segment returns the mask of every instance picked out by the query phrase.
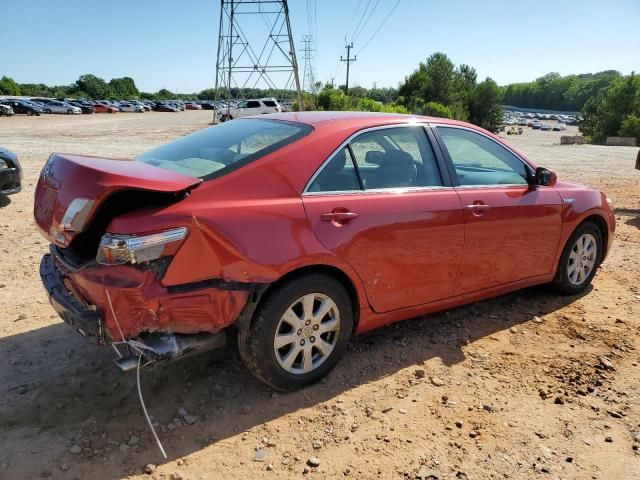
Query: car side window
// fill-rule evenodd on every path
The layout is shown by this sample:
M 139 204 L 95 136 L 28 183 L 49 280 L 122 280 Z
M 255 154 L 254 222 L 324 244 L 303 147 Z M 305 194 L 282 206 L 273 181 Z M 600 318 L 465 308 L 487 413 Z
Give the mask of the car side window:
M 528 185 L 528 174 L 525 164 L 516 156 L 497 142 L 481 134 L 466 129 L 438 126 L 437 130 L 449 154 L 461 186 L 488 185 Z
M 329 162 L 324 165 L 319 173 L 306 190 L 309 192 L 336 192 L 357 190 L 361 189 L 354 163 L 347 147 L 335 153 Z
M 437 166 L 436 159 L 430 144 L 422 127 L 393 127 L 365 132 L 354 139 L 351 144 L 357 166 L 365 189 L 393 188 L 419 186 L 442 186 L 442 180 Z
M 246 108 L 260 108 L 260 102 L 256 101 L 248 101 L 247 104 Z

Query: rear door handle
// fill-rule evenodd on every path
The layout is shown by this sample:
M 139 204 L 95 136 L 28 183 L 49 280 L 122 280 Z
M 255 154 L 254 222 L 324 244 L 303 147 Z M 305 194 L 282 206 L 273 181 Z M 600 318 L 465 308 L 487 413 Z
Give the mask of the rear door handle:
M 334 211 L 330 213 L 325 213 L 321 215 L 321 221 L 329 221 L 339 223 L 343 223 L 355 219 L 360 215 L 358 213 L 347 211 Z

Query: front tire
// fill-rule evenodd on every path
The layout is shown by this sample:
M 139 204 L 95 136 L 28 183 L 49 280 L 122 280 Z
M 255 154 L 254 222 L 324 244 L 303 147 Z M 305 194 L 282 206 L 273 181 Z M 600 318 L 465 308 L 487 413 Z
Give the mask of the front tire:
M 353 307 L 350 296 L 340 282 L 325 274 L 308 274 L 289 281 L 266 293 L 253 318 L 251 326 L 240 330 L 238 337 L 239 351 L 247 367 L 256 377 L 277 390 L 293 390 L 314 383 L 328 374 L 345 352 L 353 329 L 354 321 Z
M 553 283 L 556 289 L 561 293 L 568 295 L 573 295 L 583 292 L 592 281 L 602 260 L 603 254 L 603 242 L 601 230 L 594 223 L 587 221 L 577 227 L 567 242 L 563 251 Z

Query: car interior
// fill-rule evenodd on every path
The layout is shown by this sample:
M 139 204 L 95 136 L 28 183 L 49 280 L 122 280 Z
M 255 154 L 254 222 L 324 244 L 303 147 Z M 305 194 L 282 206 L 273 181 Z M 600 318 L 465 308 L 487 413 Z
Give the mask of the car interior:
M 441 186 L 442 182 L 433 151 L 420 130 L 412 131 L 408 129 L 393 129 L 365 133 L 356 138 L 351 144 L 357 166 L 357 174 L 348 146 L 336 153 L 308 188 L 309 192 L 320 192 L 360 190 L 359 173 L 364 189 L 398 188 L 424 186 Z

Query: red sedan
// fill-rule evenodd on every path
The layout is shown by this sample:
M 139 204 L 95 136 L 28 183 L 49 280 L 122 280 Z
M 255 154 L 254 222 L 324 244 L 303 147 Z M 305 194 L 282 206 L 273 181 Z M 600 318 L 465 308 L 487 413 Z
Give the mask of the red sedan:
M 178 139 L 128 161 L 53 153 L 44 167 L 36 191 L 35 220 L 42 233 L 51 243 L 51 251 L 41 261 L 41 276 L 54 308 L 67 323 L 94 343 L 129 345 L 117 363 L 125 370 L 135 365 L 139 355 L 149 360 L 167 360 L 222 345 L 227 327 L 237 327 L 240 353 L 253 373 L 276 389 L 293 389 L 324 377 L 344 353 L 351 335 L 404 319 L 461 305 L 537 284 L 552 283 L 562 294 L 576 294 L 586 289 L 611 246 L 615 226 L 613 211 L 605 194 L 577 184 L 557 180 L 555 173 L 538 166 L 496 136 L 470 124 L 437 118 L 363 113 L 310 112 L 266 115 L 231 121 Z
M 95 114 L 96 113 L 116 113 L 120 111 L 117 107 L 112 106 L 104 104 L 96 103 L 94 103 Z

